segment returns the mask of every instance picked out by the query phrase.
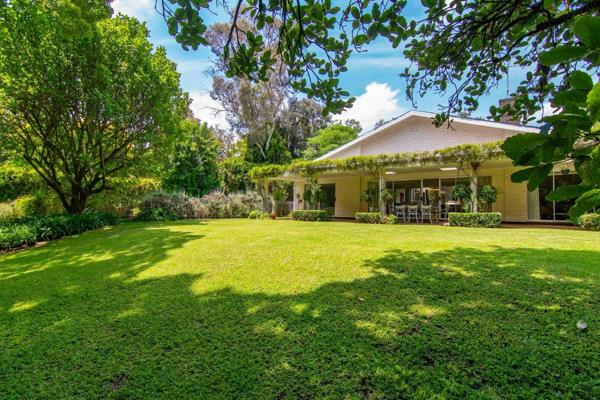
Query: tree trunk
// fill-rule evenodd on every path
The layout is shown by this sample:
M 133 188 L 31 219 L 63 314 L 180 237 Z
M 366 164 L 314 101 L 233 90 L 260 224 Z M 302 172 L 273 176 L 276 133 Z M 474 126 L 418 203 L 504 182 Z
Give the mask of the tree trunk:
M 471 212 L 476 213 L 478 212 L 478 202 L 477 195 L 478 183 L 478 179 L 477 172 L 474 170 L 471 175 L 470 179 L 471 197 Z
M 83 213 L 85 210 L 89 194 L 81 190 L 73 190 L 71 198 L 67 205 L 66 210 L 70 215 L 77 215 Z
M 263 209 L 266 213 L 268 211 L 269 195 L 269 183 L 270 182 L 266 181 L 261 184 L 260 185 L 260 192 L 262 199 L 263 205 Z
M 383 173 L 379 173 L 378 179 L 379 183 L 379 197 L 378 195 L 379 210 L 381 221 L 383 221 L 386 216 L 386 205 L 383 198 L 382 197 L 382 193 L 386 188 L 386 182 Z

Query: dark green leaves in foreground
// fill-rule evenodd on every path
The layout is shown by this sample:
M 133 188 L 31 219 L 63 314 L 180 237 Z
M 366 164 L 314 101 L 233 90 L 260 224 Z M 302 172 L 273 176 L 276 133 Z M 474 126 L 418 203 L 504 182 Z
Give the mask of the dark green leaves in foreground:
M 535 190 L 552 170 L 554 164 L 568 160 L 573 161 L 577 172 L 582 181 L 580 185 L 563 186 L 556 189 L 547 196 L 547 200 L 558 201 L 577 198 L 576 202 L 569 212 L 570 217 L 575 219 L 587 212 L 600 209 L 600 83 L 595 82 L 589 70 L 600 66 L 600 17 L 582 16 L 573 25 L 573 31 L 579 40 L 579 45 L 559 46 L 542 53 L 540 57 L 540 63 L 549 66 L 566 63 L 587 62 L 590 67 L 586 70 L 575 68 L 565 75 L 565 80 L 552 97 L 552 106 L 560 110 L 557 114 L 541 119 L 545 124 L 540 135 L 534 134 L 523 134 L 507 139 L 502 148 L 513 161 L 515 165 L 528 167 L 513 174 L 511 179 L 516 182 L 528 181 L 528 190 Z

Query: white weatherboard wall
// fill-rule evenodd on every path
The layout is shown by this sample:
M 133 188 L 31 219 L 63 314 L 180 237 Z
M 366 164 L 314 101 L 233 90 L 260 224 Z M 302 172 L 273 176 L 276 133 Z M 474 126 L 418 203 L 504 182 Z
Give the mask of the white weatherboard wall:
M 484 127 L 476 125 L 454 122 L 451 129 L 445 126 L 437 128 L 432 124 L 430 119 L 418 117 L 411 117 L 397 124 L 391 124 L 376 134 L 354 144 L 328 157 L 330 159 L 339 159 L 353 156 L 428 151 L 455 146 L 467 143 L 476 144 L 493 142 L 505 139 L 519 132 L 506 128 Z

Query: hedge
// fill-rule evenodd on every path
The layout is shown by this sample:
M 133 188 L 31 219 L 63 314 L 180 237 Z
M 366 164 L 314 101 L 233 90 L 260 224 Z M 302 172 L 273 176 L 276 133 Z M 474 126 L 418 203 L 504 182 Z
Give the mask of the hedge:
M 393 214 L 389 214 L 384 218 L 383 223 L 386 224 L 398 224 L 399 221 L 397 216 Z
M 502 221 L 502 217 L 501 213 L 490 212 L 490 213 L 485 212 L 483 213 L 448 213 L 448 221 L 450 226 L 477 227 L 494 228 L 499 227 Z
M 63 237 L 77 234 L 107 226 L 118 224 L 118 218 L 115 214 L 103 212 L 90 213 L 78 215 L 58 215 L 43 217 L 34 217 L 15 220 L 0 225 L 0 250 L 7 250 L 32 245 L 40 241 L 54 240 Z
M 358 223 L 362 223 L 377 224 L 381 223 L 381 217 L 379 212 L 359 212 L 355 214 L 355 219 L 356 219 Z
M 291 214 L 292 220 L 303 221 L 328 221 L 332 218 L 329 212 L 325 210 L 294 210 Z
M 600 231 L 600 214 L 591 213 L 587 213 L 578 218 L 578 223 L 583 229 L 595 231 Z
M 270 215 L 262 211 L 257 210 L 253 210 L 252 212 L 251 210 L 248 216 L 249 219 L 268 219 Z

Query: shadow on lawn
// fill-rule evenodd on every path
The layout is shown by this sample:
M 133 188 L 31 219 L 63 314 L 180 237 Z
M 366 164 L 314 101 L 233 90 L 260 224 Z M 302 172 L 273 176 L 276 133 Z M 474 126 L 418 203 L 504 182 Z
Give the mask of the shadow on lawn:
M 289 295 L 243 294 L 227 289 L 196 296 L 190 287 L 205 277 L 184 274 L 152 279 L 135 279 L 140 272 L 164 259 L 169 251 L 201 237 L 165 229 L 139 229 L 130 233 L 137 236 L 138 247 L 129 246 L 130 236 L 110 253 L 114 256 L 91 263 L 68 255 L 67 249 L 50 248 L 22 255 L 21 275 L 0 281 L 0 391 L 11 397 L 72 397 L 265 398 L 466 398 L 546 398 L 550 397 L 599 398 L 600 338 L 595 327 L 585 334 L 576 333 L 575 323 L 580 317 L 597 324 L 600 307 L 598 302 L 600 261 L 597 252 L 529 249 L 497 249 L 489 252 L 466 248 L 431 253 L 392 251 L 377 259 L 365 260 L 363 265 L 373 271 L 373 277 L 350 282 L 326 284 L 308 293 Z M 105 255 L 104 243 L 86 243 L 79 249 L 85 257 Z M 63 261 L 52 261 L 47 269 L 29 273 L 44 252 Z M 38 304 L 11 312 L 15 297 L 39 299 Z

